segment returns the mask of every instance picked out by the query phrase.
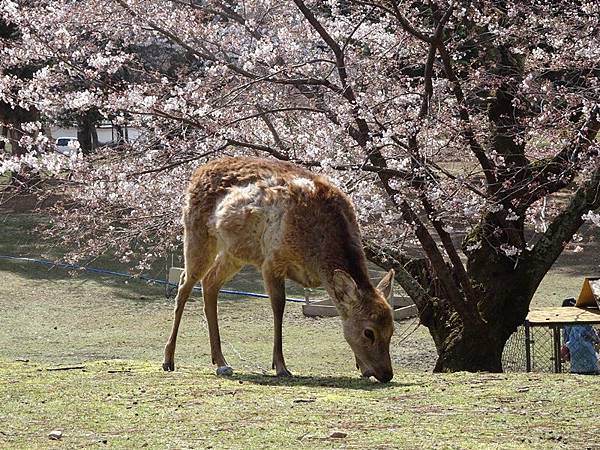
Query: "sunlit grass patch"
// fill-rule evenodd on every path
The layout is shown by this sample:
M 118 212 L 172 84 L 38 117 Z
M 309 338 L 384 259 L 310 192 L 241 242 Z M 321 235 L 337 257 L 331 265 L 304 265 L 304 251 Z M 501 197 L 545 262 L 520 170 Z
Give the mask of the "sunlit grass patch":
M 597 425 L 593 414 L 579 405 L 590 402 L 595 394 L 595 380 L 589 377 L 474 374 L 438 375 L 400 371 L 393 383 L 383 385 L 337 370 L 318 376 L 302 374 L 295 379 L 283 379 L 242 371 L 230 378 L 220 378 L 207 369 L 187 365 L 175 373 L 163 373 L 155 363 L 136 361 L 93 361 L 65 370 L 53 365 L 3 360 L 0 372 L 0 394 L 4 406 L 0 415 L 0 442 L 3 448 L 46 448 L 52 443 L 46 435 L 53 430 L 63 431 L 62 445 L 73 447 L 103 445 L 115 448 L 326 448 L 581 448 L 593 442 Z

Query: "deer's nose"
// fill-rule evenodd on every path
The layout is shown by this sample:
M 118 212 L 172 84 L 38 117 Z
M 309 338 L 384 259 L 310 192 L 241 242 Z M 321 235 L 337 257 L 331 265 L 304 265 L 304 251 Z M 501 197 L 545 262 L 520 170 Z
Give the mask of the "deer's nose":
M 386 383 L 392 380 L 393 376 L 393 371 L 391 370 L 387 370 L 375 375 L 375 378 L 379 381 L 383 383 Z
M 374 374 L 372 371 L 368 370 L 361 372 L 361 376 L 364 378 L 368 378 L 375 375 Z

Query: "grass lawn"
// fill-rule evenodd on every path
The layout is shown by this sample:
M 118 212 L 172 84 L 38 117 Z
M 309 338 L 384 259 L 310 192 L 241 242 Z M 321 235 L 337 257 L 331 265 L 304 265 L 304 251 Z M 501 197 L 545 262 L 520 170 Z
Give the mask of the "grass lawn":
M 50 372 L 48 364 L 4 361 L 0 370 L 0 391 L 3 407 L 0 416 L 0 444 L 2 448 L 95 447 L 130 448 L 373 448 L 540 448 L 585 448 L 597 441 L 597 415 L 584 406 L 597 396 L 596 379 L 564 376 L 467 374 L 437 375 L 401 371 L 390 385 L 382 385 L 359 379 L 345 368 L 322 368 L 319 376 L 304 371 L 294 380 L 281 380 L 243 370 L 229 379 L 218 378 L 204 367 L 186 366 L 174 373 L 163 373 L 155 362 L 110 360 L 85 362 L 83 369 Z M 61 442 L 53 444 L 46 435 L 54 429 L 64 432 Z
M 597 377 L 530 374 L 430 374 L 435 357 L 430 337 L 422 327 L 413 332 L 414 322 L 399 323 L 392 345 L 395 377 L 387 386 L 358 378 L 350 349 L 343 340 L 339 319 L 305 319 L 298 304 L 288 304 L 285 320 L 284 347 L 289 369 L 297 376 L 284 381 L 271 376 L 272 320 L 268 300 L 224 296 L 219 303 L 224 354 L 236 371 L 232 378 L 218 378 L 210 362 L 208 341 L 199 296 L 188 305 L 182 324 L 176 356 L 177 372 L 165 373 L 161 371 L 162 351 L 172 321 L 172 299 L 166 299 L 163 288 L 136 281 L 90 274 L 71 277 L 62 270 L 0 260 L 0 449 L 9 448 L 283 448 L 587 448 L 597 444 Z M 535 304 L 557 304 L 563 296 L 577 295 L 581 273 L 596 269 L 595 251 L 565 256 L 547 278 L 536 295 Z M 42 246 L 26 232 L 36 223 L 36 217 L 13 215 L 0 217 L 0 254 L 35 256 L 55 254 L 56 250 Z M 61 441 L 49 441 L 48 434 L 55 429 L 64 432 Z

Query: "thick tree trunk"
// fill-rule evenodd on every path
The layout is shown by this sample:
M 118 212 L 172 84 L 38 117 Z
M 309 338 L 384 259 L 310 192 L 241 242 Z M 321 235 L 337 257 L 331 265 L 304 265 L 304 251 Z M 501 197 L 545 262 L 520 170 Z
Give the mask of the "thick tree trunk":
M 506 308 L 505 312 L 495 317 L 491 317 L 482 325 L 476 326 L 462 321 L 456 312 L 450 312 L 446 310 L 434 309 L 430 322 L 423 324 L 428 327 L 436 345 L 438 356 L 434 372 L 475 371 L 502 372 L 502 353 L 505 343 L 515 329 L 517 325 L 523 322 L 526 314 L 520 313 L 511 308 Z M 513 297 L 509 294 L 500 292 L 495 296 L 488 297 L 483 303 L 508 304 Z
M 482 314 L 484 324 L 476 326 L 462 321 L 456 312 L 451 312 L 447 310 L 434 309 L 430 322 L 423 324 L 428 327 L 436 345 L 438 356 L 434 371 L 439 372 L 470 371 L 502 372 L 502 353 L 507 340 L 520 324 L 524 322 L 528 308 L 514 307 L 516 303 L 523 303 L 528 305 L 531 298 L 522 298 L 506 290 L 493 293 L 488 290 L 486 298 L 480 302 L 481 309 L 487 309 L 494 314 Z M 504 305 L 503 308 L 489 308 L 489 305 Z
M 463 321 L 449 299 L 424 260 L 413 260 L 408 262 L 391 249 L 383 258 L 380 247 L 378 254 L 368 247 L 367 254 L 372 261 L 386 269 L 395 268 L 397 272 L 408 270 L 421 286 L 428 286 L 428 299 L 416 301 L 419 312 L 421 323 L 428 328 L 436 346 L 438 357 L 434 372 L 475 371 L 502 372 L 502 352 L 508 338 L 526 318 L 530 302 L 539 280 L 531 276 L 535 268 L 518 264 L 497 252 L 493 247 L 485 246 L 470 254 L 467 269 L 469 278 L 481 293 L 476 307 L 483 321 L 478 324 Z M 406 280 L 396 277 L 399 284 L 403 286 Z
M 448 337 L 446 343 L 445 348 L 440 353 L 433 372 L 477 371 L 498 372 L 502 372 L 502 351 L 507 340 L 503 339 L 504 333 L 495 333 L 500 335 L 494 335 L 490 329 L 481 329 L 477 330 L 468 328 Z
M 525 319 L 532 294 L 528 289 L 524 292 L 517 292 L 511 289 L 500 289 L 487 285 L 485 297 L 480 301 L 479 306 L 481 315 L 484 320 L 483 324 L 476 326 L 472 324 L 463 322 L 456 313 L 439 312 L 434 314 L 432 321 L 427 325 L 436 342 L 438 357 L 434 371 L 439 372 L 470 371 L 502 372 L 502 353 L 507 340 L 510 336 Z M 507 286 L 518 285 L 520 274 L 513 277 L 504 277 Z

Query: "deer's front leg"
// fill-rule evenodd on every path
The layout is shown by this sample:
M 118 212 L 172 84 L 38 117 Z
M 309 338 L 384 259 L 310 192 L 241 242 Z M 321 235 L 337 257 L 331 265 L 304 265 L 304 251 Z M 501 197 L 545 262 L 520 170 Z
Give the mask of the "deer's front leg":
M 274 340 L 272 368 L 276 370 L 277 376 L 292 376 L 291 372 L 287 369 L 285 364 L 282 347 L 282 325 L 286 299 L 285 290 L 285 282 L 283 278 L 275 276 L 268 268 L 263 267 L 263 278 L 265 282 L 265 286 L 270 299 L 274 317 Z
M 227 363 L 222 353 L 220 336 L 218 322 L 217 304 L 218 296 L 218 288 L 203 286 L 204 292 L 204 310 L 208 325 L 211 351 L 212 363 L 217 365 L 219 367 L 226 367 Z
M 218 321 L 217 303 L 219 291 L 223 284 L 233 276 L 240 268 L 236 263 L 225 255 L 219 255 L 216 260 L 213 266 L 202 280 L 205 315 L 208 323 L 212 362 L 218 366 L 217 375 L 232 375 L 233 369 L 227 363 L 222 352 Z
M 168 371 L 175 371 L 174 360 L 174 356 L 178 331 L 184 308 L 196 280 L 186 276 L 184 271 L 181 276 L 177 295 L 175 301 L 176 305 L 174 315 L 174 320 L 169 338 L 165 347 L 164 355 L 163 370 Z
M 201 233 L 191 234 L 186 230 L 184 242 L 185 269 L 181 276 L 176 299 L 176 305 L 172 329 L 164 351 L 163 370 L 172 372 L 175 368 L 174 361 L 174 356 L 178 331 L 183 312 L 186 302 L 190 295 L 195 284 L 201 279 L 208 269 L 215 256 L 215 244 L 206 235 Z

